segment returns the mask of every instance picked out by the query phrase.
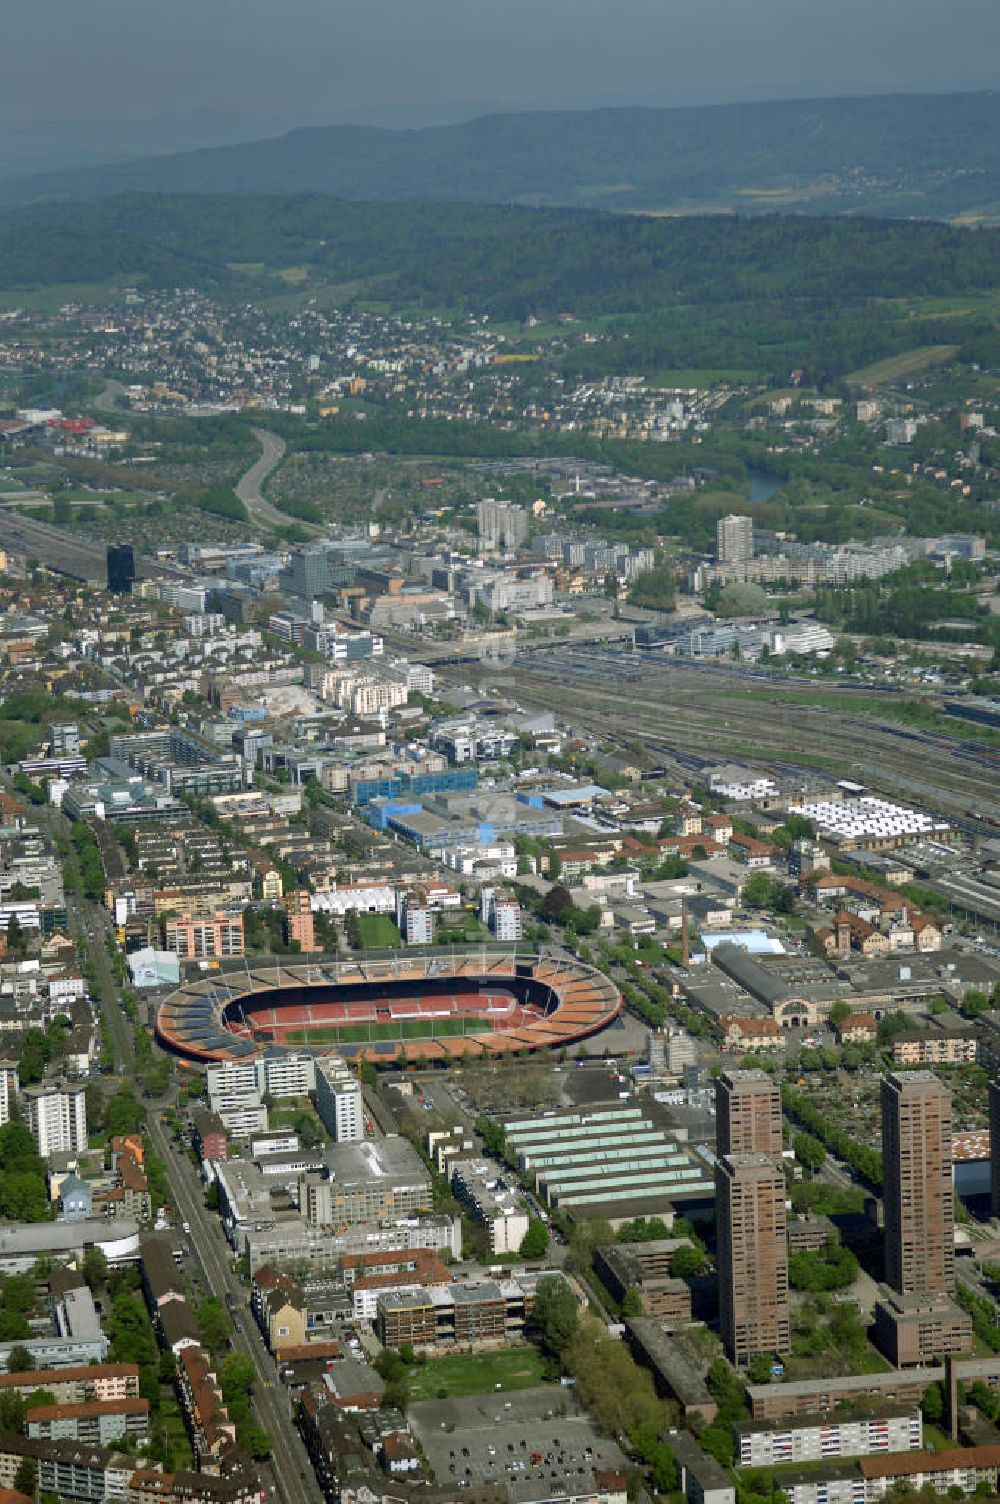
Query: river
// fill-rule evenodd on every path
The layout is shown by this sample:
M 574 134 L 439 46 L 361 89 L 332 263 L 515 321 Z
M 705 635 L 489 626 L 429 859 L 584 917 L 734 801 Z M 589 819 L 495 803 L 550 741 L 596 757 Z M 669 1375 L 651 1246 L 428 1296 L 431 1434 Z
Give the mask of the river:
M 750 484 L 749 499 L 750 504 L 766 502 L 782 488 L 784 481 L 768 472 L 749 466 L 747 472 Z

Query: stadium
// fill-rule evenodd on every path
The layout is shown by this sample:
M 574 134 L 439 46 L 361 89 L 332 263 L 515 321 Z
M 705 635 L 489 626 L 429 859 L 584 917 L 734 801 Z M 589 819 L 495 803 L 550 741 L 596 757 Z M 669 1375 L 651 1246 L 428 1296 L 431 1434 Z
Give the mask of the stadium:
M 623 1004 L 617 988 L 604 974 L 577 961 L 480 952 L 271 966 L 252 966 L 196 978 L 172 992 L 157 1009 L 156 1036 L 162 1047 L 193 1065 L 252 1058 L 266 1049 L 325 1049 L 383 1064 L 424 1062 L 444 1064 L 452 1060 L 567 1047 L 605 1029 L 619 1014 Z

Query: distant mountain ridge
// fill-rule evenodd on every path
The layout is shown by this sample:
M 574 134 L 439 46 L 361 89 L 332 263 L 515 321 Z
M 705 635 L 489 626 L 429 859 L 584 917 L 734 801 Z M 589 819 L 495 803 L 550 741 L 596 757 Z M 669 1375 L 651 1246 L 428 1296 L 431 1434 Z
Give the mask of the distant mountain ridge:
M 491 115 L 461 124 L 406 130 L 351 126 L 305 128 L 271 139 L 10 180 L 0 184 L 0 203 L 12 205 L 47 199 L 93 200 L 127 192 L 266 194 L 322 193 L 345 199 L 501 203 L 643 212 L 784 212 L 1000 220 L 1000 91 L 944 95 L 898 95 L 663 109 L 616 109 Z

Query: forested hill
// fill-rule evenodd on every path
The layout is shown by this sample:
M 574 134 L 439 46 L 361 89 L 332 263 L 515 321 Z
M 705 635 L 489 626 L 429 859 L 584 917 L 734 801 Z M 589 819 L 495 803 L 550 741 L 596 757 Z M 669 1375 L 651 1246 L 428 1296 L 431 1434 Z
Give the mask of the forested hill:
M 494 115 L 462 124 L 406 131 L 343 126 L 299 130 L 275 139 L 18 180 L 15 164 L 6 164 L 0 200 L 19 204 L 46 198 L 94 199 L 131 191 L 231 193 L 325 193 L 348 199 L 509 203 L 649 211 L 735 210 L 750 213 L 787 209 L 810 214 L 864 213 L 907 217 L 1000 219 L 1000 92 L 885 96 L 676 109 L 631 109 Z
M 225 292 L 273 292 L 284 287 L 277 274 L 293 267 L 298 285 L 333 282 L 378 293 L 380 300 L 432 307 L 461 305 L 509 318 L 564 311 L 589 315 L 761 298 L 836 302 L 946 295 L 996 287 L 1000 262 L 1000 229 L 965 230 L 935 223 L 770 216 L 749 221 L 733 217 L 652 218 L 571 211 L 451 205 L 357 204 L 320 197 L 127 195 L 88 205 L 46 204 L 0 214 L 0 290 L 95 282 L 123 275 L 153 286 L 194 285 Z
M 953 345 L 972 361 L 1000 359 L 997 311 L 1000 229 L 961 229 L 936 223 L 837 218 L 657 218 L 492 206 L 347 203 L 320 197 L 128 195 L 87 205 L 49 204 L 0 214 L 0 290 L 10 302 L 28 290 L 93 284 L 195 287 L 241 307 L 251 300 L 278 311 L 293 311 L 314 295 L 344 308 L 368 299 L 393 309 L 484 314 L 505 321 L 552 320 L 568 315 L 602 330 L 600 341 L 579 346 L 570 363 L 576 375 L 720 365 L 779 378 L 801 366 L 819 383 L 916 346 Z

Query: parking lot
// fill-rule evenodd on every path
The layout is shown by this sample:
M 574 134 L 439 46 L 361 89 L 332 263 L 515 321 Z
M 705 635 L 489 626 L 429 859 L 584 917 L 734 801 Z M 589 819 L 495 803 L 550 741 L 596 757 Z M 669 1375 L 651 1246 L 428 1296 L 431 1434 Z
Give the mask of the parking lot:
M 595 1469 L 624 1467 L 623 1455 L 614 1441 L 600 1434 L 586 1415 L 581 1412 L 569 1390 L 551 1385 L 513 1393 L 432 1401 L 410 1406 L 408 1417 L 438 1481 L 468 1485 L 520 1483 L 544 1483 L 546 1487 L 572 1493 L 587 1486 Z

